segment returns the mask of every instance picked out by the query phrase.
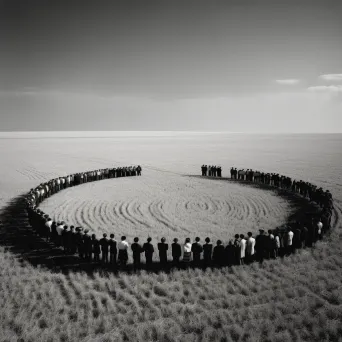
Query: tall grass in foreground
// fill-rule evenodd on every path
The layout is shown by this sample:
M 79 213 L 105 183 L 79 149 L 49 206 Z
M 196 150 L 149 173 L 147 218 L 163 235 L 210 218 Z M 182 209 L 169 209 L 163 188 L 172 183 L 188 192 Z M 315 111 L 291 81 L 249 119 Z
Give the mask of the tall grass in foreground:
M 91 277 L 83 273 L 53 274 L 43 269 L 36 268 L 15 258 L 11 253 L 0 250 L 0 341 L 91 341 L 181 341 L 235 340 L 243 341 L 342 341 L 342 271 L 341 230 L 336 230 L 328 240 L 321 243 L 313 250 L 303 250 L 293 256 L 250 266 L 216 269 L 175 271 L 169 274 L 150 274 L 144 271 L 135 275 L 106 276 L 96 273 Z

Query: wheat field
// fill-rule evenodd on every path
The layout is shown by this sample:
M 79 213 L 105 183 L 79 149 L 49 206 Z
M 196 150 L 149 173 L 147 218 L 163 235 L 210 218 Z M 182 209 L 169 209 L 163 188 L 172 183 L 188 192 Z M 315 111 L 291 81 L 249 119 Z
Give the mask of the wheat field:
M 342 156 L 340 150 L 342 138 L 338 135 L 326 136 L 280 136 L 173 134 L 164 135 L 128 136 L 100 138 L 52 138 L 7 136 L 0 139 L 1 168 L 0 175 L 1 234 L 0 255 L 0 341 L 186 341 L 342 341 L 342 286 L 341 211 L 342 187 L 340 175 Z M 301 250 L 296 255 L 259 264 L 227 268 L 175 270 L 168 273 L 131 272 L 115 274 L 107 270 L 81 268 L 77 262 L 61 267 L 64 261 L 62 254 L 34 236 L 28 227 L 20 196 L 38 183 L 68 173 L 115 165 L 120 166 L 142 164 L 143 177 L 106 180 L 65 190 L 42 203 L 41 208 L 55 218 L 86 227 L 97 233 L 113 232 L 118 236 L 125 233 L 130 239 L 136 235 L 143 239 L 150 234 L 156 239 L 162 236 L 183 238 L 196 236 L 229 239 L 236 233 L 256 232 L 260 228 L 267 229 L 285 223 L 295 208 L 291 198 L 279 197 L 276 192 L 232 183 L 224 180 L 210 180 L 190 176 L 198 174 L 202 163 L 222 165 L 225 177 L 230 166 L 257 168 L 272 172 L 280 172 L 298 179 L 309 180 L 332 191 L 335 201 L 331 235 L 312 249 Z M 312 141 L 319 142 L 313 147 Z

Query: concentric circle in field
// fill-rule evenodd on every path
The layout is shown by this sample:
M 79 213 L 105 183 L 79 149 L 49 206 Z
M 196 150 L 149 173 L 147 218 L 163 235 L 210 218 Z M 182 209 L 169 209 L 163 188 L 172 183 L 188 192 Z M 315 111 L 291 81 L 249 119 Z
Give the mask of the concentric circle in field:
M 42 203 L 41 208 L 56 220 L 63 220 L 67 223 L 86 228 L 97 234 L 114 232 L 116 236 L 125 235 L 129 238 L 138 236 L 144 239 L 149 235 L 158 239 L 164 236 L 170 239 L 176 237 L 181 238 L 199 236 L 203 238 L 209 236 L 215 239 L 219 238 L 225 241 L 229 239 L 236 233 L 256 232 L 259 228 L 268 229 L 273 228 L 284 223 L 290 210 L 288 203 L 271 192 L 251 187 L 242 186 L 226 181 L 187 177 L 155 171 L 147 170 L 142 177 L 132 177 L 106 180 L 86 184 L 65 190 L 51 197 Z

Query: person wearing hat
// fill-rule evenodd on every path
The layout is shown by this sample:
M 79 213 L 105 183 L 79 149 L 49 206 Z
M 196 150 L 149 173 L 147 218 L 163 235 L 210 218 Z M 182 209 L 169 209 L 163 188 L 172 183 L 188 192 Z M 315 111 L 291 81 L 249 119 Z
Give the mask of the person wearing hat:
M 164 242 L 167 240 L 163 237 L 160 243 L 158 243 L 159 256 L 161 265 L 166 266 L 167 264 L 167 258 L 168 244 Z
M 108 256 L 109 242 L 107 238 L 107 234 L 105 233 L 104 232 L 103 237 L 100 241 L 101 250 L 102 254 L 102 262 L 104 263 L 108 263 Z
M 147 268 L 151 267 L 152 263 L 153 254 L 154 252 L 154 248 L 152 244 L 151 243 L 152 238 L 148 236 L 146 244 L 145 242 L 143 246 L 143 248 L 145 253 L 146 265 Z
M 131 247 L 133 254 L 133 262 L 134 270 L 140 269 L 141 263 L 141 253 L 144 251 L 141 245 L 140 243 L 139 245 L 139 238 L 137 237 L 134 238 L 134 242 L 131 246 Z
M 182 253 L 181 252 L 181 247 L 179 243 L 177 238 L 174 238 L 173 242 L 171 248 L 172 246 L 172 253 L 173 261 L 174 265 L 179 265 L 179 261 Z
M 195 266 L 199 266 L 201 259 L 201 253 L 203 252 L 203 248 L 199 241 L 200 241 L 200 238 L 196 236 L 195 241 L 192 245 L 191 249 L 193 256 L 193 261 Z

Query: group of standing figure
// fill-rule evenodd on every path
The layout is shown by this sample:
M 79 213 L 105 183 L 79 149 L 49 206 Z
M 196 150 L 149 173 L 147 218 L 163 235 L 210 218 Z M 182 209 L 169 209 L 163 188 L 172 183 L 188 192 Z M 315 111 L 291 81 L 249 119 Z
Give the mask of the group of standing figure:
M 250 169 L 244 170 L 245 169 L 238 170 L 232 167 L 230 171 L 231 175 L 231 179 L 243 180 L 252 182 L 256 183 L 260 183 L 276 187 L 299 194 L 306 198 L 310 201 L 314 201 L 316 203 L 322 208 L 333 208 L 333 201 L 332 196 L 329 190 L 324 191 L 321 187 L 317 187 L 317 186 L 311 183 L 300 180 L 298 181 L 286 176 L 275 173 L 266 173 Z
M 312 217 L 308 220 L 302 222 L 298 221 L 290 225 L 265 232 L 261 228 L 256 238 L 251 231 L 246 234 L 236 234 L 234 239 L 230 240 L 225 245 L 221 240 L 217 240 L 215 246 L 211 243 L 210 237 L 206 237 L 202 246 L 200 237 L 196 237 L 192 244 L 190 238 L 186 238 L 183 244 L 180 244 L 178 238 L 174 238 L 170 248 L 164 237 L 157 244 L 156 248 L 158 252 L 160 266 L 165 269 L 173 265 L 179 267 L 191 265 L 195 267 L 206 266 L 227 266 L 251 263 L 256 260 L 262 263 L 265 258 L 275 258 L 293 253 L 298 249 L 314 246 L 317 241 L 322 239 L 326 232 L 330 229 L 333 204 L 332 197 L 329 191 L 324 192 L 311 184 L 312 189 L 319 192 L 320 196 L 304 191 L 303 182 L 292 182 L 291 178 L 274 174 L 256 172 L 249 169 L 243 180 L 254 182 L 259 181 L 268 185 L 283 188 L 289 191 L 294 191 L 310 200 L 315 201 L 321 208 L 319 217 Z M 112 232 L 108 238 L 105 232 L 100 240 L 86 228 L 69 226 L 63 221 L 59 222 L 53 221 L 50 217 L 37 207 L 45 198 L 65 188 L 87 182 L 116 177 L 132 176 L 141 175 L 141 166 L 111 169 L 105 169 L 74 174 L 66 177 L 57 178 L 41 185 L 29 192 L 25 199 L 29 222 L 39 236 L 62 247 L 66 254 L 78 254 L 80 258 L 90 261 L 99 262 L 117 267 L 126 267 L 131 252 L 134 269 L 140 269 L 142 265 L 142 254 L 145 258 L 145 266 L 148 270 L 157 258 L 154 258 L 155 248 L 152 242 L 152 238 L 148 237 L 146 242 L 141 244 L 139 238 L 135 237 L 131 243 L 123 235 L 118 242 Z M 236 169 L 231 168 L 232 178 L 235 174 Z M 170 253 L 173 261 L 169 257 Z
M 39 204 L 45 199 L 55 194 L 64 189 L 86 183 L 107 179 L 132 176 L 141 176 L 142 169 L 140 165 L 125 167 L 100 169 L 86 172 L 71 174 L 64 177 L 58 177 L 42 184 L 31 190 L 25 197 L 26 209 L 30 226 L 35 230 L 38 235 L 54 243 L 58 246 L 62 246 L 65 253 L 78 253 L 80 257 L 90 259 L 94 253 L 94 260 L 99 260 L 99 256 L 103 250 L 104 260 L 107 240 L 105 236 L 100 240 L 97 239 L 95 234 L 90 235 L 88 230 L 81 227 L 68 226 L 64 221 L 53 221 L 48 215 L 38 208 Z M 107 248 L 110 249 L 110 243 Z
M 202 176 L 217 177 L 222 177 L 222 170 L 221 166 L 202 165 L 201 167 L 202 175 Z

